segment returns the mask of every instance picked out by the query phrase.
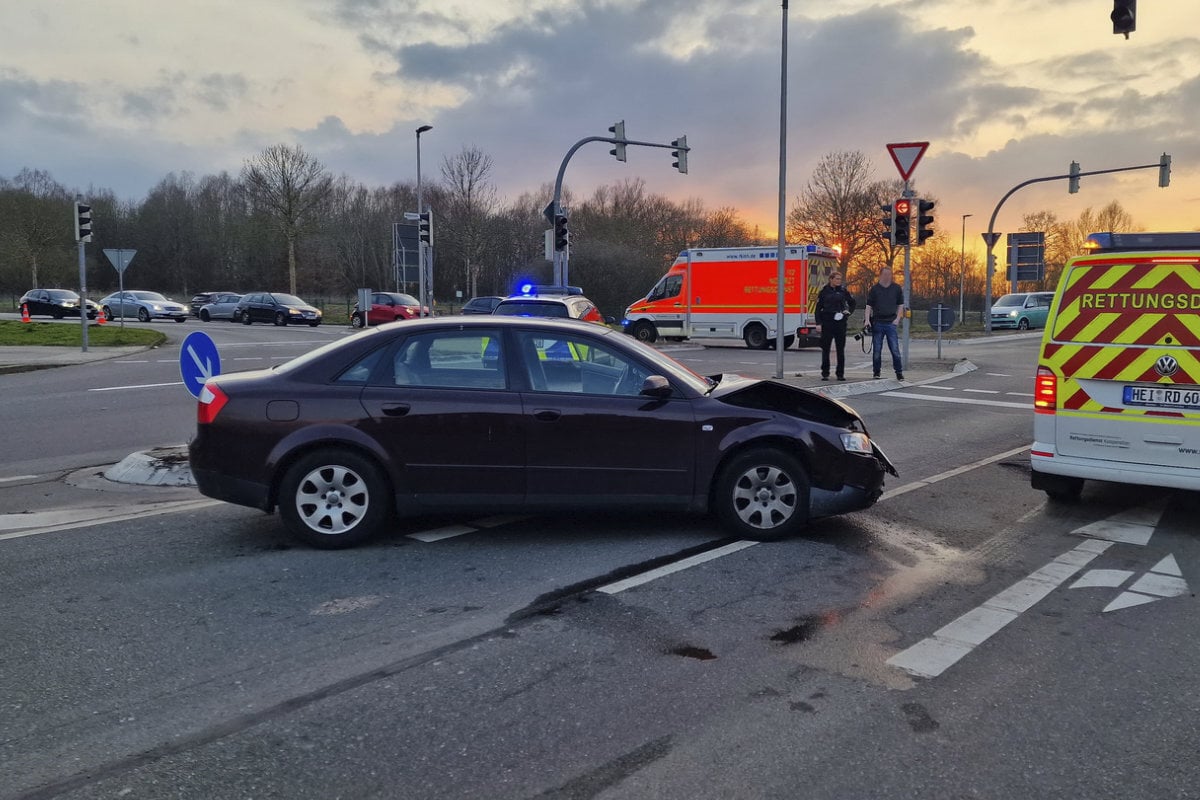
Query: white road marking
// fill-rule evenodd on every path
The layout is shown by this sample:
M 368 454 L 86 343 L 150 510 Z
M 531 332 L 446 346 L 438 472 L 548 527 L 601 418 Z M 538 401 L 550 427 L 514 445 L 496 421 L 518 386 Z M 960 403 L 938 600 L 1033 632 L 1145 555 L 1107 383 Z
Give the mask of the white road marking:
M 999 373 L 993 373 L 989 372 L 983 374 L 993 377 L 1013 377 L 1009 374 Z
M 999 390 L 973 389 L 968 388 L 961 391 L 968 393 L 993 394 L 1000 394 Z
M 990 456 L 972 463 L 937 474 L 926 479 L 914 481 L 883 493 L 880 498 L 879 503 L 905 493 L 928 486 L 941 481 L 967 472 L 974 469 L 1021 453 L 1029 449 L 1028 444 L 1014 449 Z
M 760 543 L 755 541 L 738 541 L 720 548 L 683 559 L 677 562 L 609 584 L 600 587 L 596 590 L 611 595 L 649 582 L 661 577 L 719 558 L 755 545 Z
M 1005 392 L 1006 396 L 1028 397 L 1031 398 L 1035 396 L 1034 393 L 1014 392 Z
M 1029 410 L 1033 407 L 1028 403 L 1020 403 L 995 400 L 986 400 L 967 398 L 947 397 L 919 394 L 909 392 L 892 391 L 882 393 L 882 396 L 890 396 L 939 402 L 943 402 L 1023 409 Z
M 478 528 L 467 525 L 453 525 L 410 534 L 407 537 L 428 543 L 442 540 L 476 532 Z
M 222 504 L 222 501 L 207 499 L 201 500 L 173 501 L 146 507 L 133 512 L 97 518 L 98 509 L 79 509 L 54 512 L 40 512 L 28 515 L 5 514 L 7 527 L 19 527 L 20 520 L 10 519 L 17 517 L 25 517 L 26 521 L 43 527 L 32 527 L 8 533 L 0 534 L 0 540 L 5 540 L 56 532 L 78 528 L 131 520 L 149 516 L 196 510 Z M 50 515 L 61 515 L 56 519 Z
M 137 360 L 131 359 L 120 359 L 115 362 L 118 363 L 151 363 L 146 359 Z
M 103 392 L 112 391 L 131 390 L 171 386 L 178 386 L 183 385 L 183 381 L 175 381 L 177 382 L 159 383 L 138 385 L 110 387 L 93 388 L 86 390 L 90 392 Z
M 919 677 L 936 677 L 1072 577 L 1097 557 L 1118 542 L 1143 545 L 1148 542 L 1163 512 L 1162 502 L 1152 506 L 1131 510 L 1079 528 L 1071 533 L 1091 537 L 1052 561 L 914 645 L 889 658 L 887 663 Z M 1188 588 L 1181 577 L 1150 572 L 1106 607 L 1105 612 L 1184 593 Z M 1117 570 L 1092 570 L 1082 576 L 1073 586 L 1119 585 L 1132 574 Z M 1164 559 L 1158 563 L 1167 571 L 1173 566 Z M 1131 592 L 1140 586 L 1144 596 Z
M 924 389 L 930 389 L 942 391 L 956 391 L 957 387 L 948 386 L 928 385 L 922 385 L 921 388 Z
M 6 477 L 4 478 L 0 478 L 0 483 L 8 482 L 12 482 L 22 480 L 33 479 L 39 477 L 38 475 L 19 475 L 17 476 Z

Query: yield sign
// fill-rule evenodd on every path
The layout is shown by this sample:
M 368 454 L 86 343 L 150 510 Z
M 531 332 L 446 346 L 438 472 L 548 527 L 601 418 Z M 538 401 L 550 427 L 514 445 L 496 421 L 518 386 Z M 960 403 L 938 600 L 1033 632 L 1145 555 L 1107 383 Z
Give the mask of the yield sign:
M 917 164 L 929 146 L 929 142 L 912 142 L 908 143 L 892 143 L 886 145 L 893 161 L 897 167 L 903 181 L 908 181 Z

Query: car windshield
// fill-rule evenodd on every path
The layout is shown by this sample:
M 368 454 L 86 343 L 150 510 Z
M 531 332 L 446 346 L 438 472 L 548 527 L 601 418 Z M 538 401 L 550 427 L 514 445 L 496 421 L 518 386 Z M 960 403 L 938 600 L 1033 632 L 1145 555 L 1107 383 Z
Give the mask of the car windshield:
M 416 306 L 420 305 L 420 301 L 411 295 L 403 294 L 396 294 L 392 296 L 397 304 L 409 306 Z
M 51 300 L 78 300 L 78 294 L 73 291 L 65 290 L 49 290 L 48 293 Z
M 154 301 L 166 301 L 165 297 L 159 293 L 147 291 L 136 291 L 129 293 L 134 297 L 141 300 Z
M 290 306 L 302 306 L 307 304 L 299 298 L 293 295 L 287 294 L 272 294 L 278 304 Z
M 555 302 L 541 302 L 529 300 L 531 301 L 505 301 L 501 303 L 492 312 L 497 315 L 550 317 L 559 318 L 570 318 L 569 309 L 565 305 Z
M 1025 295 L 1017 294 L 1008 294 L 996 301 L 995 306 L 1000 307 L 1020 307 L 1024 305 Z

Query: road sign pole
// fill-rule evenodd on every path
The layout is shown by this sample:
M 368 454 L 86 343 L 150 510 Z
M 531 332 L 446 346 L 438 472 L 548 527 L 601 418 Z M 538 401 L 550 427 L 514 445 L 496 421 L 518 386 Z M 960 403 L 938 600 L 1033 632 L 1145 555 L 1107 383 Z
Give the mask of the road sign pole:
M 88 331 L 86 307 L 87 301 L 86 294 L 87 290 L 85 244 L 81 239 L 78 243 L 78 257 L 80 280 L 80 307 L 82 352 L 88 352 Z

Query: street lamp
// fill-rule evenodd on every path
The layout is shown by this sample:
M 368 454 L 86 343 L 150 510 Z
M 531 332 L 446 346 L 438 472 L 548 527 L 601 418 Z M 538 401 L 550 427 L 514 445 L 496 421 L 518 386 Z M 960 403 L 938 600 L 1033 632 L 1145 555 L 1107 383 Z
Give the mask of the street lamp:
M 965 220 L 974 214 L 962 214 L 962 238 L 960 258 L 960 293 L 959 316 L 960 324 L 965 323 L 964 312 L 965 269 Z
M 427 249 L 425 243 L 418 243 L 418 255 L 420 316 L 425 316 L 425 309 L 429 307 L 429 291 L 433 287 L 427 287 L 426 273 Z M 420 146 L 421 134 L 432 129 L 432 125 L 422 125 L 416 129 L 416 176 L 417 210 L 418 215 L 424 212 L 421 173 L 421 155 Z

